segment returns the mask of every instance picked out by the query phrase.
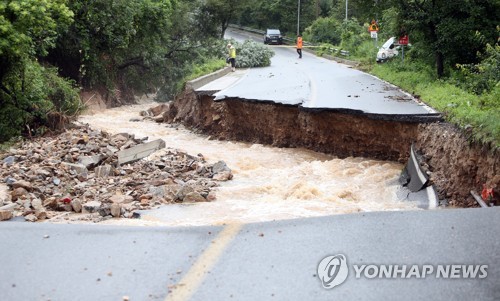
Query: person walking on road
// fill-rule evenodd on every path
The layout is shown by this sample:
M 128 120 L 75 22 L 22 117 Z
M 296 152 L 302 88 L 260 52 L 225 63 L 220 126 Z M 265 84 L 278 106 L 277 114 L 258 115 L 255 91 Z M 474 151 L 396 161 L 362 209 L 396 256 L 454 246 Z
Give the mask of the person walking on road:
M 236 50 L 234 46 L 230 43 L 227 45 L 229 52 L 229 61 L 231 65 L 232 70 L 233 72 L 235 71 L 236 55 Z
M 302 57 L 302 48 L 303 44 L 301 35 L 298 35 L 297 40 L 297 52 L 299 55 L 299 59 L 303 58 Z

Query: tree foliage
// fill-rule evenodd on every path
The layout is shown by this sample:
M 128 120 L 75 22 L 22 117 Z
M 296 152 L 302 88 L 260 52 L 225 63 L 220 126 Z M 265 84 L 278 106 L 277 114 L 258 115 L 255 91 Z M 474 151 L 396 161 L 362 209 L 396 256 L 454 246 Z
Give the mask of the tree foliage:
M 233 21 L 241 25 L 254 27 L 263 30 L 270 28 L 278 28 L 283 33 L 291 36 L 295 36 L 297 32 L 297 17 L 299 10 L 298 0 L 273 0 L 271 1 L 257 0 L 255 1 L 250 1 L 243 7 L 240 15 L 235 17 Z M 299 29 L 300 33 L 314 21 L 319 12 L 318 8 L 319 0 L 300 0 L 300 12 Z
M 85 88 L 103 88 L 108 92 L 107 96 L 121 103 L 133 101 L 133 94 L 158 91 L 162 100 L 171 99 L 179 88 L 178 82 L 184 78 L 191 63 L 201 55 L 203 46 L 208 44 L 215 33 L 210 25 L 199 26 L 200 16 L 203 21 L 203 13 L 200 9 L 201 2 L 194 0 L 146 0 L 142 1 L 124 0 L 109 1 L 105 0 L 88 1 L 84 0 L 73 0 L 70 7 L 75 13 L 75 22 L 59 41 L 58 46 L 50 55 L 51 62 L 65 62 L 64 67 L 65 74 L 77 80 Z
M 216 67 L 221 56 L 225 56 L 222 38 L 229 22 L 260 29 L 277 28 L 289 36 L 295 36 L 297 29 L 311 42 L 325 43 L 325 49 L 330 49 L 332 43 L 353 53 L 370 53 L 367 42 L 371 42 L 365 25 L 375 18 L 381 26 L 379 37 L 397 36 L 403 31 L 408 32 L 412 46 L 411 58 L 435 67 L 437 76 L 454 75 L 461 85 L 477 94 L 493 92 L 484 102 L 490 107 L 498 101 L 498 32 L 494 29 L 499 25 L 500 3 L 496 0 L 457 0 L 452 2 L 420 0 L 349 0 L 346 20 L 346 0 L 333 1 L 329 0 L 130 0 L 2 0 L 0 6 L 0 141 L 14 135 L 34 132 L 39 125 L 46 125 L 53 114 L 72 115 L 80 109 L 76 97 L 75 83 L 84 88 L 105 90 L 109 97 L 121 102 L 131 100 L 134 93 L 157 92 L 158 100 L 171 100 L 182 87 L 182 82 L 197 66 L 211 60 Z M 246 45 L 238 50 L 238 66 L 265 66 L 272 55 L 262 52 L 256 43 Z
M 271 65 L 271 59 L 274 55 L 274 51 L 268 47 L 260 43 L 250 40 L 245 40 L 242 44 L 234 41 L 232 43 L 236 49 L 237 57 L 236 62 L 236 66 L 239 68 L 265 67 Z
M 395 4 L 399 12 L 399 18 L 400 29 L 409 33 L 420 49 L 426 49 L 429 53 L 433 53 L 438 77 L 444 76 L 446 66 L 451 67 L 459 63 L 473 63 L 478 61 L 477 52 L 485 49 L 487 43 L 494 43 L 497 38 L 496 28 L 498 24 L 500 12 L 500 2 L 493 0 L 460 0 L 454 1 L 396 0 Z M 475 33 L 480 32 L 485 38 L 482 42 Z
M 341 42 L 341 35 L 342 33 L 341 22 L 335 18 L 331 17 L 317 18 L 311 25 L 305 29 L 304 34 L 304 39 L 314 43 L 328 43 L 334 45 L 339 45 Z
M 49 49 L 54 46 L 58 35 L 67 28 L 72 21 L 73 14 L 66 5 L 66 0 L 16 0 L 12 1 L 1 1 L 0 7 L 0 141 L 4 141 L 16 135 L 23 133 L 30 135 L 47 124 L 50 112 L 63 111 L 72 115 L 78 110 L 77 103 L 77 93 L 71 82 L 58 78 L 56 69 L 43 67 L 39 64 L 37 59 L 46 55 Z M 63 100 L 60 92 L 64 92 Z
M 216 25 L 218 28 L 217 32 L 218 32 L 220 38 L 223 39 L 226 30 L 228 26 L 230 21 L 234 19 L 238 15 L 246 2 L 243 0 L 206 0 L 201 6 L 202 16 L 205 16 L 204 21 Z

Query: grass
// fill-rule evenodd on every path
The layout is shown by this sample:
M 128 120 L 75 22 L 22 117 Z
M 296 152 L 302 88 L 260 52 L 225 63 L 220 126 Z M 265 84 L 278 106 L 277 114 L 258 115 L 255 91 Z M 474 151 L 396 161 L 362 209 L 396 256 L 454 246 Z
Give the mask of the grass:
M 192 80 L 211 73 L 224 68 L 226 66 L 226 62 L 222 59 L 211 59 L 200 65 L 197 65 L 193 66 L 193 69 L 191 73 L 185 78 L 185 82 Z
M 471 140 L 491 145 L 495 149 L 500 148 L 500 87 L 498 86 L 492 91 L 487 94 L 477 95 L 460 88 L 455 85 L 449 80 L 445 80 L 437 79 L 434 75 L 435 71 L 431 67 L 420 64 L 407 61 L 403 63 L 400 60 L 396 59 L 388 63 L 374 65 L 370 72 L 378 77 L 398 86 L 404 90 L 417 96 L 428 105 L 443 113 L 445 118 L 448 122 L 452 123 L 463 129 L 465 133 L 469 134 Z
M 15 145 L 19 143 L 19 139 L 11 139 L 11 140 L 6 142 L 0 143 L 0 158 L 3 158 L 6 152 L 7 153 L 10 149 L 11 148 L 15 146 Z
M 445 120 L 456 125 L 469 135 L 470 140 L 492 145 L 493 150 L 500 148 L 500 84 L 495 89 L 487 94 L 477 95 L 456 86 L 453 82 L 453 77 L 443 80 L 437 78 L 435 69 L 431 66 L 406 59 L 404 63 L 398 58 L 383 64 L 374 64 L 377 51 L 372 41 L 367 41 L 359 46 L 349 59 L 361 62 L 359 68 L 393 84 L 414 95 L 430 106 L 443 113 Z M 192 72 L 184 81 L 188 81 L 224 68 L 226 64 L 224 60 L 212 59 L 201 65 L 194 66 Z M 334 46 L 324 44 L 324 49 L 319 48 L 318 55 Z

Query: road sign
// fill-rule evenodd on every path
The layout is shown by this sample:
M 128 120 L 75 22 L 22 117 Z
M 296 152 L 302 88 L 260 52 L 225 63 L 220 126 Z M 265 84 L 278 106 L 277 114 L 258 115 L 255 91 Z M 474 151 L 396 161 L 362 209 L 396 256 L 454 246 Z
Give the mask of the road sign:
M 399 44 L 402 45 L 408 45 L 409 43 L 409 36 L 407 35 L 403 35 L 405 36 L 401 36 L 399 39 Z
M 375 31 L 376 32 L 380 31 L 379 30 L 379 27 L 376 21 L 374 20 L 372 20 L 370 25 L 369 26 L 368 30 L 371 32 Z
M 377 31 L 370 31 L 371 35 L 371 38 L 376 39 L 377 39 L 378 36 Z

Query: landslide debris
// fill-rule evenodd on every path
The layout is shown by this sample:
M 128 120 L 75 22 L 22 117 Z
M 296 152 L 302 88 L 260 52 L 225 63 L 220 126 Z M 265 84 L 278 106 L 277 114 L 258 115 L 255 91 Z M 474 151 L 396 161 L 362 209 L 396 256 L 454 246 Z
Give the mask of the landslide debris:
M 232 172 L 223 161 L 208 165 L 202 154 L 194 156 L 175 149 L 167 148 L 156 151 L 153 155 L 141 160 L 119 165 L 118 156 L 121 151 L 143 144 L 148 138 L 138 139 L 126 133 L 112 135 L 106 132 L 92 129 L 87 125 L 80 125 L 54 137 L 44 137 L 24 142 L 6 153 L 0 155 L 0 220 L 8 220 L 17 216 L 33 222 L 65 216 L 65 219 L 91 221 L 96 222 L 115 217 L 131 218 L 138 217 L 137 210 L 151 209 L 160 205 L 181 202 L 202 202 L 215 200 L 216 196 L 212 189 L 218 186 L 218 181 L 226 181 L 232 178 Z

